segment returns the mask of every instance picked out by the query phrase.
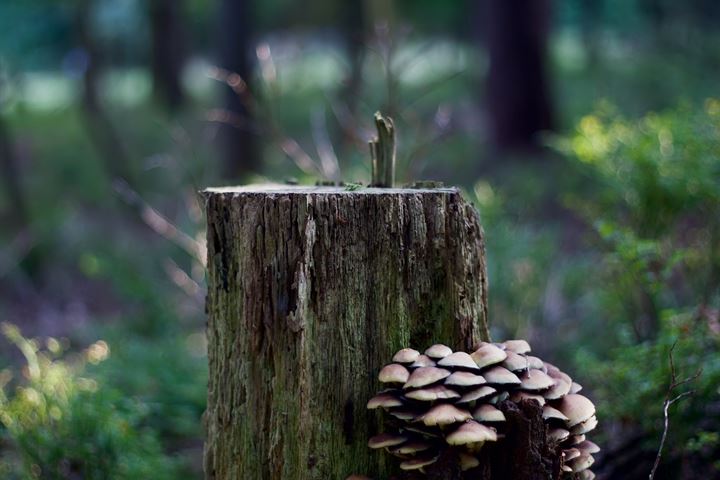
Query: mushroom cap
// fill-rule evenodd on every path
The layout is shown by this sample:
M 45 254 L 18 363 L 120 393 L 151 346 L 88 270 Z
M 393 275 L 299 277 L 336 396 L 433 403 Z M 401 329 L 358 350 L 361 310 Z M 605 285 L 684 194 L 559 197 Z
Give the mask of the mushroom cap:
M 541 406 L 545 406 L 546 402 L 545 398 L 540 394 L 521 391 L 514 391 L 510 396 L 510 398 L 513 402 L 518 403 L 524 400 L 533 400 L 537 402 Z
M 578 478 L 579 476 L 579 480 L 594 480 L 596 476 L 595 475 L 592 471 L 588 470 L 583 470 L 585 471 L 580 472 Z
M 476 408 L 473 413 L 473 418 L 480 422 L 498 422 L 505 421 L 506 419 L 502 411 L 498 409 L 494 406 L 489 404 L 482 404 Z
M 570 389 L 570 393 L 577 393 L 582 390 L 583 387 L 578 383 L 572 381 Z
M 596 416 L 593 416 L 583 422 L 580 423 L 571 428 L 571 433 L 574 435 L 578 435 L 585 434 L 591 431 L 597 427 L 598 422 Z
M 535 356 L 527 355 L 525 357 L 527 360 L 530 368 L 533 369 L 538 369 L 543 370 L 545 369 L 544 362 L 539 358 Z
M 489 343 L 484 343 L 476 351 L 471 354 L 471 357 L 479 368 L 484 368 L 491 365 L 497 364 L 504 361 L 507 357 L 506 352 L 494 345 Z
M 397 448 L 392 450 L 391 453 L 405 455 L 410 454 L 414 454 L 418 452 L 425 451 L 432 447 L 431 444 L 423 441 L 411 441 L 401 445 Z
M 601 450 L 599 446 L 593 442 L 588 440 L 584 440 L 576 445 L 576 448 L 589 454 L 597 453 Z
M 560 442 L 566 439 L 570 436 L 570 432 L 568 430 L 561 428 L 553 428 L 548 431 L 548 438 L 552 441 L 556 442 Z
M 432 457 L 422 458 L 415 458 L 404 461 L 400 464 L 400 468 L 407 471 L 420 469 L 437 461 L 437 456 Z
M 545 369 L 547 374 L 551 377 L 556 379 L 560 378 L 568 383 L 572 383 L 572 380 L 570 376 L 563 372 L 556 366 L 547 362 L 544 362 Z
M 579 444 L 586 440 L 586 436 L 583 434 L 579 435 L 572 435 L 564 442 L 566 445 L 570 445 L 570 446 Z
M 521 383 L 520 388 L 531 391 L 545 390 L 554 386 L 556 381 L 540 370 L 532 369 L 520 375 Z
M 400 363 L 411 363 L 415 361 L 420 354 L 418 351 L 410 348 L 403 348 L 396 353 L 393 357 L 393 362 Z
M 419 355 L 415 361 L 410 365 L 411 368 L 428 367 L 436 366 L 436 362 L 432 360 L 429 356 L 425 355 Z
M 459 387 L 463 387 L 474 386 L 486 383 L 486 380 L 482 376 L 469 372 L 461 371 L 453 372 L 453 373 L 445 379 L 445 384 Z
M 502 366 L 513 372 L 525 370 L 529 368 L 530 366 L 528 359 L 523 355 L 514 352 L 506 349 L 507 358 L 503 361 Z
M 470 355 L 464 352 L 459 351 L 451 354 L 443 358 L 438 361 L 438 365 L 443 367 L 447 367 L 464 368 L 475 370 L 479 370 L 479 368 L 473 359 Z
M 568 465 L 572 468 L 573 472 L 577 473 L 587 469 L 594 463 L 594 458 L 589 454 L 581 453 L 581 455 L 569 462 Z
M 566 462 L 578 457 L 581 455 L 581 451 L 575 447 L 563 450 L 564 460 Z
M 483 375 L 487 382 L 492 384 L 505 385 L 521 385 L 521 380 L 517 376 L 505 368 L 500 366 L 495 366 L 484 372 Z
M 380 370 L 378 377 L 379 381 L 383 383 L 405 383 L 408 379 L 410 374 L 408 370 L 403 366 L 399 364 L 393 363 L 387 365 Z
M 457 408 L 456 406 L 449 404 L 440 404 L 433 407 L 424 414 L 420 418 L 426 426 L 433 426 L 446 425 L 454 423 L 461 422 L 471 419 L 472 417 L 469 411 Z
M 558 420 L 567 421 L 568 419 L 564 414 L 555 408 L 549 405 L 544 405 L 542 414 L 544 419 L 547 420 L 557 419 Z
M 451 445 L 462 445 L 490 441 L 497 441 L 497 434 L 495 430 L 479 423 L 473 420 L 470 420 L 461 425 L 458 429 L 446 437 L 447 443 Z
M 569 394 L 561 399 L 558 409 L 569 418 L 567 423 L 570 428 L 587 420 L 595 414 L 595 407 L 591 401 L 582 395 L 576 394 Z
M 423 388 L 405 393 L 406 397 L 414 400 L 423 401 L 434 401 L 440 399 L 445 399 L 460 398 L 461 396 L 459 393 L 442 385 L 437 385 L 431 387 Z
M 402 401 L 396 396 L 392 394 L 386 393 L 380 393 L 369 400 L 367 404 L 367 409 L 387 408 L 401 406 L 403 405 Z
M 480 465 L 479 459 L 474 456 L 464 452 L 460 452 L 459 457 L 461 470 L 464 471 L 474 468 Z
M 453 353 L 452 349 L 447 346 L 443 344 L 435 344 L 425 350 L 424 354 L 429 357 L 435 359 L 440 359 L 452 354 Z
M 401 420 L 408 421 L 412 421 L 417 417 L 417 413 L 410 410 L 402 409 L 390 409 L 389 414 Z
M 405 384 L 403 388 L 417 388 L 426 386 L 448 377 L 452 373 L 449 371 L 441 368 L 433 367 L 421 367 L 414 370 Z
M 570 393 L 570 384 L 561 378 L 554 378 L 554 385 L 543 394 L 544 397 L 549 400 L 555 400 L 560 398 Z
M 467 392 L 456 403 L 467 403 L 476 400 L 486 398 L 495 394 L 496 390 L 490 386 L 484 385 Z
M 530 352 L 531 348 L 529 344 L 526 340 L 517 339 L 515 340 L 509 340 L 502 343 L 506 350 L 512 351 L 519 354 L 525 354 Z
M 409 437 L 398 434 L 394 434 L 384 433 L 371 437 L 368 442 L 368 446 L 373 449 L 377 449 L 399 445 L 407 441 Z

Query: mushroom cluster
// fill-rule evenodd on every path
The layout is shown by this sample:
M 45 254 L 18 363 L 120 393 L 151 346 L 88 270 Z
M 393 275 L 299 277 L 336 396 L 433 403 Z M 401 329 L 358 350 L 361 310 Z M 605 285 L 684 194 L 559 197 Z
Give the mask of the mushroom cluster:
M 388 387 L 370 400 L 367 409 L 383 409 L 394 418 L 392 431 L 370 438 L 369 448 L 384 449 L 401 460 L 400 469 L 421 471 L 436 461 L 446 448 L 456 449 L 463 471 L 479 466 L 478 452 L 486 442 L 500 442 L 506 432 L 504 426 L 505 416 L 498 406 L 505 400 L 516 402 L 526 399 L 536 400 L 542 407 L 542 415 L 547 426 L 548 440 L 560 450 L 562 472 L 579 473 L 582 480 L 589 480 L 595 477 L 589 469 L 593 462 L 592 454 L 599 451 L 598 446 L 584 437 L 597 426 L 595 408 L 591 401 L 577 393 L 583 388 L 555 366 L 529 354 L 532 349 L 526 340 L 511 340 L 501 343 L 483 343 L 471 354 L 460 351 L 454 352 L 444 344 L 433 345 L 422 353 L 410 348 L 401 349 L 379 373 L 379 381 Z

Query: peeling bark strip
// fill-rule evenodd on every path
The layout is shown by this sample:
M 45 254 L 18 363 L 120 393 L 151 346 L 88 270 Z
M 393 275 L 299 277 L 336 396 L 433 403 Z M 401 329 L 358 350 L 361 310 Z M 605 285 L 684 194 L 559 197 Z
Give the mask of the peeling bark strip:
M 470 350 L 480 340 L 487 340 L 487 286 L 483 235 L 476 212 L 455 189 L 369 189 L 350 191 L 332 187 L 305 188 L 281 186 L 206 190 L 208 226 L 208 330 L 210 371 L 205 466 L 207 479 L 280 480 L 344 479 L 353 472 L 388 479 L 395 463 L 367 448 L 366 441 L 379 430 L 379 417 L 364 407 L 376 388 L 377 371 L 400 347 L 442 342 L 455 349 Z

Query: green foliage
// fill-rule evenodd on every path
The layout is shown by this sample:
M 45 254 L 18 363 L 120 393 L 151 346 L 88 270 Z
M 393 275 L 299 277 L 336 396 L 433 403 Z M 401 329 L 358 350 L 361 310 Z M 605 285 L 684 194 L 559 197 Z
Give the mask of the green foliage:
M 0 393 L 0 420 L 3 426 L 2 433 L 11 450 L 4 452 L 1 469 L 6 478 L 29 479 L 40 478 L 57 479 L 74 478 L 99 479 L 174 478 L 177 471 L 176 462 L 163 454 L 156 436 L 141 426 L 148 413 L 147 406 L 99 383 L 93 379 L 81 375 L 86 362 L 99 363 L 109 355 L 109 347 L 104 341 L 98 341 L 85 350 L 82 358 L 63 359 L 61 343 L 53 339 L 48 340 L 46 349 L 40 348 L 39 341 L 24 339 L 16 327 L 4 323 L 3 334 L 21 350 L 26 362 L 21 377 L 13 381 L 8 370 L 3 371 L 3 387 Z

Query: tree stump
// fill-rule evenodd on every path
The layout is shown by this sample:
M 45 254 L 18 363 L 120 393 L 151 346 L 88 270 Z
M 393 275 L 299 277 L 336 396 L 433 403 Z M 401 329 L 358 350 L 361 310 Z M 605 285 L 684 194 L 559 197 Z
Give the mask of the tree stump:
M 214 188 L 206 191 L 208 226 L 208 331 L 210 371 L 205 465 L 207 479 L 282 480 L 343 479 L 354 472 L 383 480 L 397 473 L 395 461 L 368 449 L 366 440 L 379 430 L 379 416 L 366 410 L 366 402 L 377 390 L 377 371 L 403 346 L 425 347 L 440 341 L 455 349 L 469 350 L 481 340 L 487 340 L 487 288 L 483 234 L 476 212 L 454 188 L 422 189 L 362 189 L 353 191 L 334 187 L 279 187 Z

